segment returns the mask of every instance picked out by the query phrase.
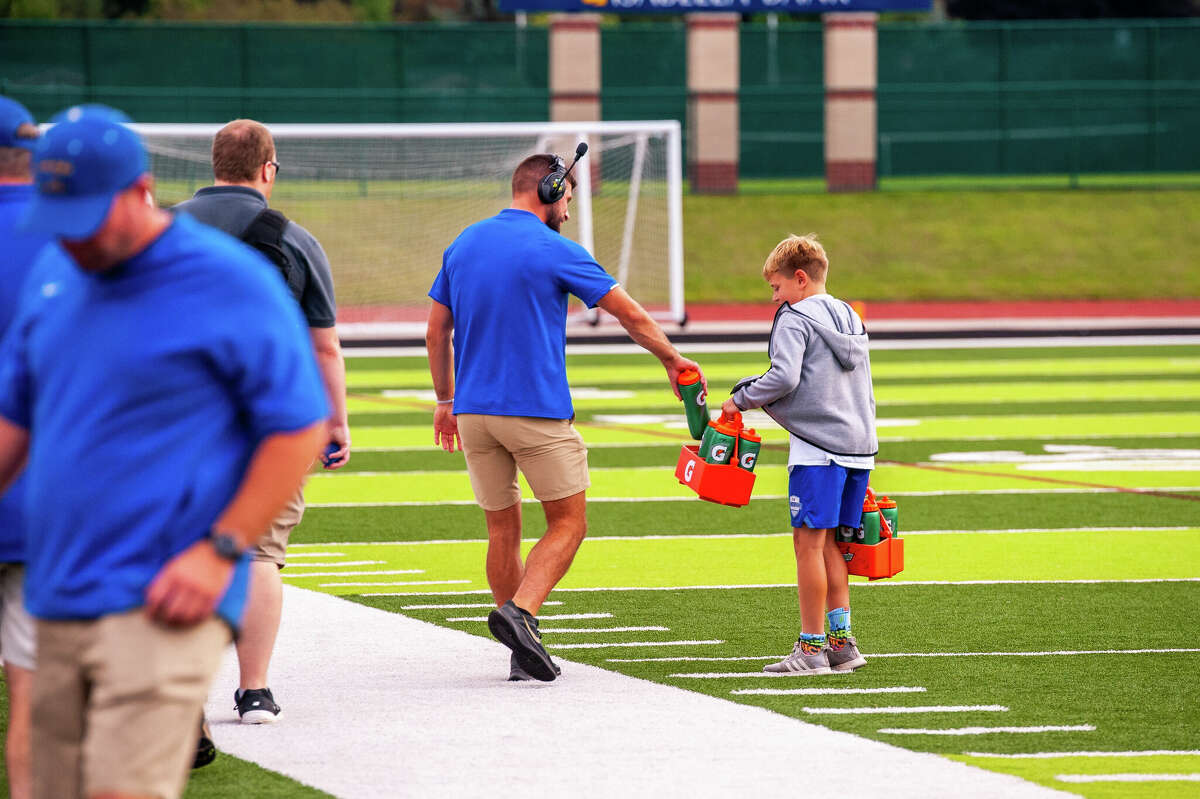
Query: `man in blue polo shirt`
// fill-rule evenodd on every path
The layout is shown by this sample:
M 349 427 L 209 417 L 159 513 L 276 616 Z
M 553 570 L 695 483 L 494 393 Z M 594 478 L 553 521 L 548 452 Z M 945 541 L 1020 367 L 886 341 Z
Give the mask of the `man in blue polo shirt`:
M 24 480 L 18 480 L 0 498 L 0 656 L 3 660 L 9 711 L 8 731 L 5 749 L 11 799 L 28 799 L 31 795 L 30 754 L 30 708 L 35 660 L 34 624 L 21 599 L 25 538 L 23 510 Z M 32 115 L 19 102 L 0 96 L 0 253 L 0 336 L 7 329 L 18 307 L 19 295 L 35 257 L 51 239 L 15 231 L 16 223 L 33 197 L 31 154 L 39 134 Z
M 211 679 L 245 603 L 248 564 L 242 553 L 266 528 L 326 442 L 327 401 L 300 315 L 268 261 L 235 239 L 156 208 L 143 144 L 110 110 L 72 108 L 42 138 L 33 156 L 37 192 L 22 225 L 57 239 L 35 262 L 26 298 L 0 347 L 0 484 L 6 484 L 25 463 L 30 535 L 24 600 L 37 621 L 39 648 L 33 706 L 33 769 L 35 797 L 180 796 L 194 752 L 196 730 Z
M 512 651 L 509 680 L 554 680 L 560 673 L 541 643 L 536 615 L 546 597 L 566 572 L 586 532 L 587 450 L 573 423 L 574 413 L 565 370 L 565 329 L 568 293 L 577 297 L 589 307 L 599 306 L 618 320 L 634 340 L 660 360 L 674 391 L 679 372 L 700 367 L 678 353 L 656 322 L 596 262 L 584 248 L 560 235 L 575 181 L 558 157 L 541 153 L 525 159 L 513 173 L 511 207 L 464 230 L 445 252 L 442 267 L 429 293 L 432 299 L 426 341 L 437 405 L 434 418 L 435 442 L 451 453 L 461 443 L 476 501 L 484 509 L 489 538 L 486 573 L 497 607 L 489 616 L 489 630 Z M 523 473 L 546 513 L 547 531 L 522 562 L 521 554 L 521 509 L 517 470 Z

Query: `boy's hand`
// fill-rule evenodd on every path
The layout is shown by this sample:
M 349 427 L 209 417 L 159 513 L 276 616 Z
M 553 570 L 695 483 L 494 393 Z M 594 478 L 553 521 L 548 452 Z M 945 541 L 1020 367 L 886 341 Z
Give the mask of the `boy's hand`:
M 697 371 L 700 375 L 701 381 L 706 394 L 708 390 L 707 379 L 698 363 L 677 354 L 672 358 L 662 362 L 667 372 L 670 384 L 677 399 L 682 399 L 677 384 L 679 374 L 689 369 Z
M 735 413 L 740 413 L 741 409 L 736 404 L 731 397 L 723 401 L 721 408 L 723 414 L 728 418 L 732 418 Z

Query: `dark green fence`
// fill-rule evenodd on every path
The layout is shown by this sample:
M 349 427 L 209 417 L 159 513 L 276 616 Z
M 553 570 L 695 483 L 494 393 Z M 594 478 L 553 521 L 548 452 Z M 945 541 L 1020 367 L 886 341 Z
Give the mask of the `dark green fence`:
M 140 121 L 222 121 L 242 115 L 273 122 L 533 121 L 549 118 L 547 30 L 500 24 L 311 27 L 307 26 L 6 22 L 0 25 L 0 91 L 25 101 L 40 119 L 75 102 L 104 102 L 120 107 Z M 1200 171 L 1200 22 L 1104 20 L 1087 22 L 884 24 L 879 27 L 878 166 L 880 176 L 1065 174 Z M 823 173 L 823 49 L 820 23 L 788 22 L 780 25 L 744 24 L 741 33 L 741 172 L 744 177 L 820 177 Z M 686 31 L 682 21 L 607 25 L 602 28 L 602 106 L 605 119 L 687 118 Z
M 435 26 L 264 26 L 91 23 L 6 23 L 0 26 L 0 91 L 23 100 L 40 119 L 75 102 L 104 102 L 121 108 L 139 121 L 210 122 L 245 116 L 272 122 L 381 122 L 534 121 L 548 118 L 548 41 L 546 29 L 490 25 Z

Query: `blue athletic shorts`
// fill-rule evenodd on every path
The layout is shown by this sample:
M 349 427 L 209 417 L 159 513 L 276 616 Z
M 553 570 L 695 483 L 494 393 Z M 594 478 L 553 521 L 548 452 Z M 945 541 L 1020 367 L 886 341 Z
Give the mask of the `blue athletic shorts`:
M 798 465 L 790 468 L 789 483 L 789 508 L 793 528 L 806 527 L 813 529 L 831 529 L 841 525 L 857 528 L 861 524 L 862 506 L 868 484 L 870 469 L 848 469 L 834 463 L 824 465 Z

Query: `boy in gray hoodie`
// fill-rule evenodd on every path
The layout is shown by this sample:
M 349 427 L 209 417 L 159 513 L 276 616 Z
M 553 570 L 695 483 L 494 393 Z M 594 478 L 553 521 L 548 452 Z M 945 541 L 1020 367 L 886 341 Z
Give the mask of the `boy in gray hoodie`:
M 835 529 L 842 525 L 857 528 L 861 522 L 862 506 L 877 447 L 875 408 L 865 327 L 852 307 L 826 293 L 827 255 L 814 234 L 802 237 L 791 235 L 778 244 L 764 263 L 763 275 L 773 291 L 773 301 L 779 302 L 768 347 L 771 366 L 763 375 L 739 381 L 721 408 L 727 413 L 760 407 L 789 433 L 789 504 L 797 569 L 801 633 L 790 656 L 763 669 L 772 673 L 820 674 L 850 671 L 866 664 L 850 631 L 849 583 L 845 561 L 835 543 Z

